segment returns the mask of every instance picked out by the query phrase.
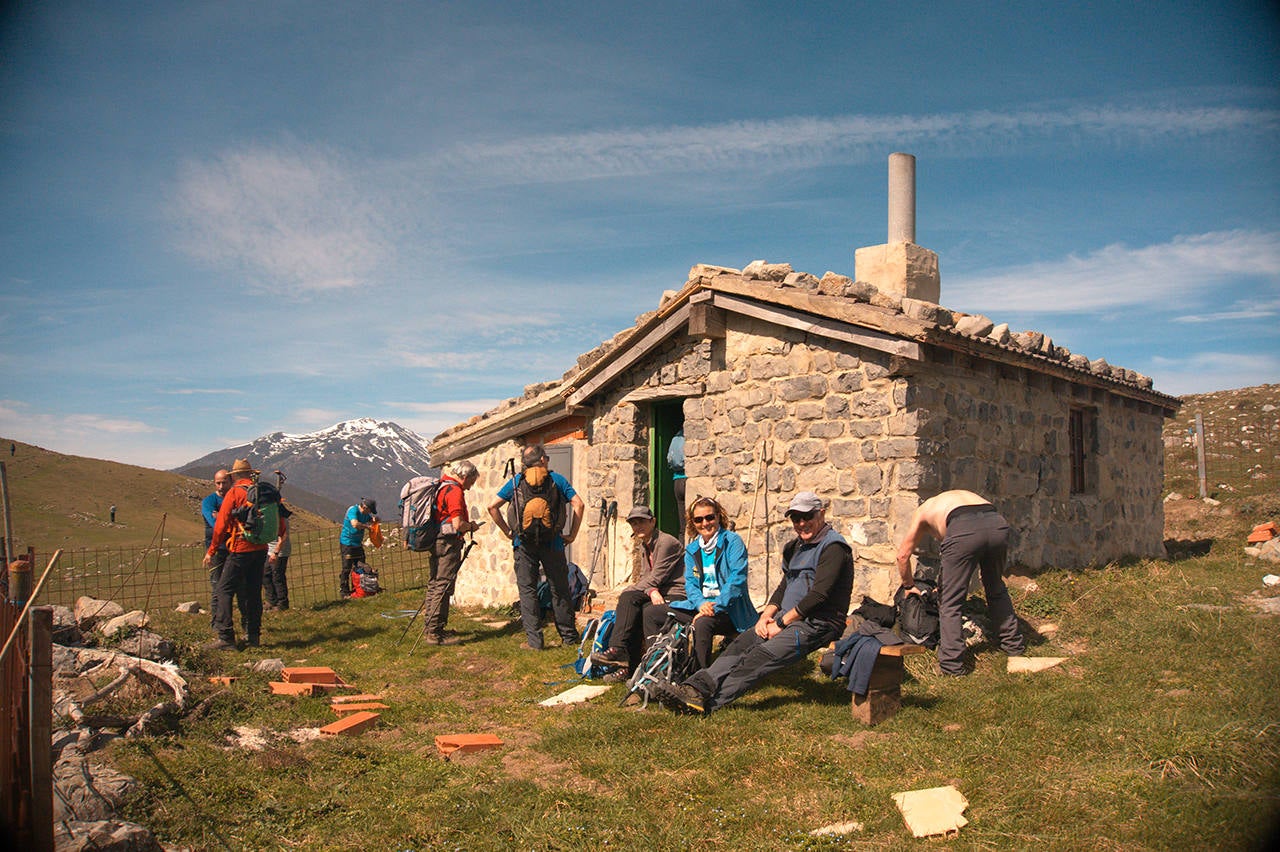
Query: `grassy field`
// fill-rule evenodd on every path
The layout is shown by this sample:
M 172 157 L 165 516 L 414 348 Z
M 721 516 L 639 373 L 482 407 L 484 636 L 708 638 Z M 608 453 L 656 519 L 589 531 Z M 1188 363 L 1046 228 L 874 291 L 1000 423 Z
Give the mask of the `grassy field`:
M 1280 803 L 1280 632 L 1251 602 L 1261 593 L 1262 565 L 1243 558 L 1235 541 L 1222 541 L 1206 556 L 1174 562 L 1142 562 L 1092 571 L 1043 573 L 1014 600 L 1029 622 L 1059 625 L 1053 641 L 1037 640 L 1030 653 L 1071 659 L 1035 676 L 1007 674 L 1003 655 L 983 649 L 974 675 L 958 680 L 936 676 L 932 655 L 910 659 L 902 713 L 870 730 L 851 721 L 847 693 L 808 666 L 779 677 L 724 711 L 705 719 L 616 706 L 622 688 L 583 706 L 552 709 L 535 704 L 566 687 L 573 651 L 522 652 L 520 631 L 499 613 L 473 612 L 453 618 L 466 640 L 459 646 L 410 649 L 396 642 L 406 622 L 388 617 L 419 602 L 403 596 L 267 615 L 266 647 L 245 654 L 186 651 L 181 665 L 201 675 L 241 675 L 229 689 L 197 682 L 197 701 L 220 690 L 206 716 L 188 721 L 176 735 L 111 745 L 110 759 L 144 784 L 127 813 L 167 842 L 203 849 L 668 849 L 892 849 L 932 845 L 911 839 L 890 797 L 894 792 L 951 784 L 968 797 L 967 824 L 950 848 L 1243 849 L 1259 847 Z M 388 705 L 377 728 L 359 737 L 296 743 L 289 735 L 332 721 L 325 699 L 270 696 L 266 676 L 245 672 L 243 661 L 274 656 L 291 664 L 330 665 L 362 691 L 381 694 Z M 505 747 L 443 762 L 433 745 L 434 735 L 473 732 L 497 733 Z M 207 637 L 206 617 L 156 613 L 156 628 L 192 647 Z M 862 830 L 842 838 L 809 837 L 813 828 L 845 820 L 861 823 Z M 259 751 L 229 746 L 229 738 L 248 728 L 267 737 Z

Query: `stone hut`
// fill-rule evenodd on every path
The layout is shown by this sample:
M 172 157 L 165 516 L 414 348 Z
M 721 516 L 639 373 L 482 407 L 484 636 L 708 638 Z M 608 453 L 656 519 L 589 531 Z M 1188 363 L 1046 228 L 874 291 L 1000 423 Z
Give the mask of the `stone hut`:
M 1027 569 L 1101 564 L 1128 555 L 1163 556 L 1163 420 L 1176 412 L 1179 400 L 1155 391 L 1149 377 L 1065 350 L 1040 331 L 1011 332 L 1006 324 L 941 307 L 937 255 L 914 243 L 914 158 L 891 156 L 889 243 L 856 250 L 857 280 L 831 272 L 820 277 L 757 260 L 740 269 L 697 264 L 680 290 L 664 292 L 658 308 L 580 358 L 566 373 L 436 436 L 430 448 L 434 464 L 469 457 L 483 473 L 469 496 L 472 506 L 488 505 L 527 442 L 547 443 L 554 469 L 567 475 L 587 504 L 583 528 L 569 555 L 603 589 L 629 583 L 635 566 L 625 515 L 636 502 L 649 504 L 666 530 L 679 533 L 665 448 L 675 432 L 684 429 L 688 496 L 715 495 L 748 545 L 753 597 L 761 604 L 779 577 L 781 545 L 793 534 L 782 513 L 793 492 L 811 489 L 830 502 L 828 517 L 856 548 L 856 595 L 889 601 L 896 586 L 895 545 L 917 503 L 941 490 L 966 487 L 992 499 L 1013 526 L 1010 561 Z M 482 533 L 456 588 L 459 602 L 490 605 L 516 600 L 510 545 L 490 524 Z M 607 508 L 617 501 L 616 522 Z

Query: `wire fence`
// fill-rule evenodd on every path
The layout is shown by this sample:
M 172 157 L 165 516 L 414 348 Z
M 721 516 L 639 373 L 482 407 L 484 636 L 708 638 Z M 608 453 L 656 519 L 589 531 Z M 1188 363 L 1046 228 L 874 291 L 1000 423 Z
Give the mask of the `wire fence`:
M 1208 495 L 1254 497 L 1273 495 L 1278 491 L 1277 478 L 1280 474 L 1280 409 L 1267 410 L 1263 409 L 1202 418 L 1203 427 L 1205 482 Z M 1197 495 L 1199 477 L 1196 427 L 1193 421 L 1166 431 L 1166 490 L 1178 491 L 1186 496 Z
M 127 610 L 174 606 L 182 602 L 196 601 L 208 609 L 211 593 L 208 570 L 202 564 L 205 548 L 199 545 L 133 547 L 126 548 L 65 549 L 40 595 L 40 604 L 73 606 L 80 596 L 114 600 Z M 290 606 L 310 606 L 340 599 L 339 578 L 341 563 L 338 527 L 333 529 L 291 532 L 292 548 L 286 571 Z M 366 561 L 377 573 L 381 587 L 391 590 L 424 588 L 430 573 L 429 553 L 405 550 L 398 527 L 384 530 L 385 541 L 380 549 L 365 545 Z

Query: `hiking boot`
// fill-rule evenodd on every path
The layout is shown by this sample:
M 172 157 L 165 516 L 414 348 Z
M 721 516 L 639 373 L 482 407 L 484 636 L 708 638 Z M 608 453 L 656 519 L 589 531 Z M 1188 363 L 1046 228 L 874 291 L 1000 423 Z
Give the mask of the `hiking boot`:
M 441 636 L 433 635 L 424 635 L 423 640 L 427 645 L 446 646 L 458 645 L 461 641 L 459 637 L 455 635 L 445 635 Z
M 245 643 L 246 647 L 256 648 L 260 646 L 260 637 L 256 635 L 251 635 L 246 637 Z
M 540 651 L 544 651 L 544 646 L 540 645 L 532 645 L 530 642 L 526 641 L 520 644 L 520 649 L 525 650 Z
M 590 654 L 590 662 L 595 665 L 612 668 L 629 665 L 629 657 L 625 648 L 611 647 L 601 651 Z
M 632 672 L 627 668 L 615 668 L 601 677 L 601 683 L 606 684 L 616 684 L 625 683 L 629 681 Z
M 226 650 L 234 651 L 238 649 L 234 641 L 228 640 L 220 637 L 206 643 L 201 647 L 205 650 L 217 651 Z
M 659 681 L 652 685 L 658 698 L 663 705 L 678 712 L 686 712 L 700 714 L 705 713 L 705 699 L 698 690 L 688 684 L 676 684 Z

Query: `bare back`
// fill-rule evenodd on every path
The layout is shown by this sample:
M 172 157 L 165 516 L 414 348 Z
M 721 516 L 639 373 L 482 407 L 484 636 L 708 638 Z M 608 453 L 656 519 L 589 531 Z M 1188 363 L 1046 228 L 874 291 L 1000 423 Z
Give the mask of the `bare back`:
M 916 514 L 920 525 L 926 528 L 937 540 L 942 540 L 946 534 L 946 521 L 951 512 L 958 507 L 972 505 L 989 505 L 990 501 L 973 492 L 962 490 L 952 490 L 943 492 L 928 499 L 918 507 Z

